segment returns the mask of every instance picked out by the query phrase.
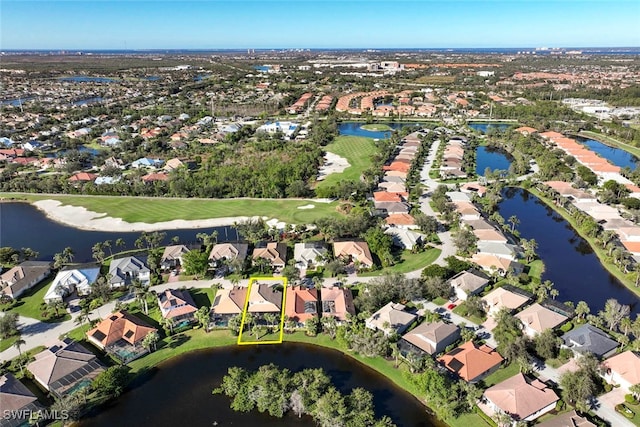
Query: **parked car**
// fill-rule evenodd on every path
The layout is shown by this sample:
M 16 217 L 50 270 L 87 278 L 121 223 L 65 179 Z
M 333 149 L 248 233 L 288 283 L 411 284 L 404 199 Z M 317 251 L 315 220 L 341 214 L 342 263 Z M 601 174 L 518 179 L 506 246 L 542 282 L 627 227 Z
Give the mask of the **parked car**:
M 447 309 L 449 310 L 453 310 L 456 306 L 456 304 L 452 303 L 448 305 L 447 304 Z

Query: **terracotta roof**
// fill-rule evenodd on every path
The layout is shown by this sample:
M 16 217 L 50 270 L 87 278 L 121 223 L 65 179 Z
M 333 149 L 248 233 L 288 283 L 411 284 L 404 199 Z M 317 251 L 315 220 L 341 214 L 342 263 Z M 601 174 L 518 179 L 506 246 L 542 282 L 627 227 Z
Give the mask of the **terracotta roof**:
M 69 180 L 71 182 L 90 182 L 95 180 L 98 176 L 98 175 L 90 173 L 84 172 L 80 172 L 70 177 Z
M 104 347 L 108 346 L 122 339 L 131 344 L 135 344 L 142 340 L 148 333 L 158 330 L 148 325 L 140 319 L 124 311 L 120 311 L 111 314 L 92 329 L 86 333 L 87 337 L 99 343 Z
M 444 366 L 452 372 L 456 373 L 459 377 L 468 382 L 472 382 L 486 372 L 501 364 L 503 360 L 499 353 L 492 348 L 486 345 L 478 347 L 472 341 L 468 341 L 438 359 Z
M 312 317 L 318 317 L 318 291 L 314 288 L 309 289 L 298 286 L 289 288 L 286 293 L 285 314 L 293 320 L 301 323 Z
M 532 415 L 559 400 L 559 398 L 553 390 L 538 380 L 525 377 L 521 372 L 506 380 L 491 387 L 485 391 L 484 396 L 503 411 L 509 414 L 515 419 L 524 419 Z
M 334 253 L 335 257 L 351 257 L 359 261 L 360 263 L 369 267 L 373 266 L 373 260 L 367 243 L 363 241 L 344 241 L 340 242 L 334 242 Z
M 321 290 L 322 312 L 322 316 L 332 316 L 342 321 L 346 320 L 347 314 L 355 315 L 355 309 L 353 301 L 353 297 L 350 289 L 346 289 L 338 287 L 327 288 L 323 287 Z
M 264 258 L 270 261 L 273 266 L 284 266 L 286 263 L 287 248 L 286 244 L 282 243 L 274 242 L 268 242 L 266 247 L 260 248 L 255 248 L 253 252 L 253 258 Z
M 601 364 L 606 370 L 610 369 L 632 385 L 639 384 L 640 382 L 640 357 L 635 353 L 631 351 L 625 351 L 606 360 Z
M 231 289 L 219 289 L 216 294 L 211 310 L 214 314 L 239 314 L 243 311 L 247 293 L 247 287 L 240 287 L 236 286 Z
M 373 192 L 374 199 L 375 201 L 382 202 L 401 202 L 402 198 L 396 193 L 395 193 L 384 191 Z
M 514 310 L 525 304 L 530 299 L 526 297 L 507 290 L 503 288 L 497 288 L 482 298 L 490 311 L 496 311 L 502 308 L 506 308 L 510 310 Z
M 415 220 L 410 214 L 402 213 L 397 214 L 391 214 L 385 218 L 385 222 L 390 225 L 415 225 Z
M 640 242 L 626 241 L 621 241 L 622 244 L 625 248 L 626 249 L 633 254 L 637 254 L 640 253 Z
M 164 318 L 174 318 L 194 313 L 198 310 L 194 301 L 190 293 L 186 290 L 181 290 L 167 289 L 158 295 L 158 303 Z
M 530 127 L 523 126 L 523 127 L 516 128 L 515 131 L 520 133 L 524 135 L 535 133 L 539 132 L 537 130 L 537 129 Z

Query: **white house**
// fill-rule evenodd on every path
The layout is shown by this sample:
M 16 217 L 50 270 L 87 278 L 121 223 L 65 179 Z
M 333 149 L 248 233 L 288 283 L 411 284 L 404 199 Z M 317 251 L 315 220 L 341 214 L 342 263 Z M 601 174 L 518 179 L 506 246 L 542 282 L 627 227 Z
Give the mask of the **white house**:
M 87 265 L 64 269 L 59 272 L 54 279 L 44 297 L 44 301 L 48 303 L 56 301 L 61 301 L 67 296 L 75 291 L 80 295 L 88 295 L 91 290 L 91 286 L 96 280 L 100 272 L 100 267 L 94 264 L 87 264 Z
M 403 304 L 389 302 L 389 303 L 376 312 L 366 320 L 365 324 L 370 329 L 383 331 L 387 336 L 394 332 L 401 334 L 414 322 L 417 317 L 416 315 L 404 311 L 405 307 Z
M 325 264 L 325 258 L 328 251 L 324 245 L 319 243 L 296 243 L 294 246 L 294 254 L 295 266 L 300 269 L 311 269 Z
M 489 278 L 484 273 L 473 270 L 467 270 L 469 271 L 464 271 L 457 274 L 451 279 L 450 283 L 455 292 L 457 297 L 461 300 L 466 301 L 468 297 L 479 293 L 489 284 Z

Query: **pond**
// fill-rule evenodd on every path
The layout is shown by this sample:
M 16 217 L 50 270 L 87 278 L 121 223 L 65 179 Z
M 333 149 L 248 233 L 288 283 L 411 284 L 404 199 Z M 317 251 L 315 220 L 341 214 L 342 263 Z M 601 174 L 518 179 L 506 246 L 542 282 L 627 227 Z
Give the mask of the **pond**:
M 640 159 L 624 150 L 609 146 L 599 141 L 591 139 L 577 137 L 576 140 L 587 147 L 592 151 L 604 158 L 608 160 L 615 165 L 621 167 L 628 167 L 633 170 L 638 166 L 638 162 Z
M 485 146 L 479 146 L 476 151 L 476 175 L 483 176 L 486 168 L 490 168 L 492 171 L 499 170 L 507 171 L 511 165 L 511 161 L 509 158 L 507 153 L 501 150 Z
M 6 100 L 2 100 L 0 101 L 0 105 L 9 105 L 14 107 L 18 107 L 25 103 L 26 102 L 35 99 L 34 97 L 26 97 L 24 98 L 10 99 Z
M 29 247 L 39 253 L 39 260 L 52 260 L 54 254 L 60 252 L 66 247 L 71 247 L 75 253 L 74 262 L 85 262 L 92 261 L 92 246 L 96 243 L 111 239 L 113 252 L 135 248 L 134 242 L 140 236 L 140 232 L 121 233 L 117 232 L 88 231 L 66 226 L 51 220 L 42 212 L 28 203 L 10 202 L 0 202 L 0 247 L 12 247 L 17 249 Z M 178 236 L 181 243 L 192 243 L 196 241 L 196 234 L 200 232 L 211 234 L 214 230 L 218 232 L 218 242 L 234 241 L 239 239 L 236 230 L 231 227 L 214 227 L 216 228 L 167 230 L 166 245 L 173 236 Z M 115 248 L 115 241 L 118 237 L 124 239 L 126 245 L 121 248 Z M 109 254 L 108 248 L 105 253 Z
M 352 388 L 363 387 L 372 392 L 377 416 L 388 415 L 399 426 L 425 427 L 430 426 L 445 426 L 426 414 L 426 408 L 412 396 L 372 369 L 335 350 L 299 343 L 286 343 L 279 345 L 251 346 L 234 346 L 193 352 L 159 365 L 148 378 L 142 379 L 113 404 L 83 421 L 79 425 L 97 427 L 122 425 L 125 419 L 127 425 L 138 426 L 172 427 L 177 425 L 204 426 L 314 426 L 313 420 L 308 417 L 298 418 L 291 414 L 281 420 L 255 411 L 246 414 L 230 410 L 230 398 L 220 395 L 212 395 L 211 390 L 220 384 L 229 367 L 239 366 L 252 371 L 265 364 L 272 363 L 295 372 L 307 368 L 322 368 L 332 379 L 333 384 L 343 393 L 349 393 Z
M 502 131 L 512 126 L 508 124 L 492 123 L 468 123 L 467 126 L 482 133 L 486 133 L 488 129 L 493 128 Z
M 499 211 L 502 217 L 507 219 L 514 214 L 521 222 L 517 227 L 522 237 L 528 239 L 535 239 L 538 244 L 537 253 L 544 263 L 546 268 L 541 280 L 551 280 L 559 292 L 559 300 L 577 302 L 581 300 L 587 302 L 593 315 L 602 310 L 607 299 L 614 298 L 623 304 L 630 305 L 632 313 L 640 313 L 639 297 L 621 283 L 604 268 L 588 243 L 575 232 L 569 223 L 535 196 L 524 190 L 516 188 L 510 188 L 503 191 L 503 200 L 499 205 Z
M 338 128 L 340 135 L 357 136 L 378 139 L 388 139 L 391 135 L 391 131 L 372 131 L 361 128 L 367 123 L 361 122 L 343 122 L 339 124 Z M 419 126 L 419 124 L 413 123 L 402 123 L 392 122 L 390 123 L 379 123 L 386 125 L 395 130 L 407 126 Z

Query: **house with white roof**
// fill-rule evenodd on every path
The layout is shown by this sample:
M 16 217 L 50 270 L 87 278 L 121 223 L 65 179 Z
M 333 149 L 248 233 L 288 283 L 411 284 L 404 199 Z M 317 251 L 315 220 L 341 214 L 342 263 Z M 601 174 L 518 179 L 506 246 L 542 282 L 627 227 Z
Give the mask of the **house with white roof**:
M 401 334 L 414 322 L 417 317 L 416 315 L 405 311 L 405 307 L 403 304 L 390 302 L 377 311 L 365 321 L 365 325 L 369 328 L 375 330 L 382 330 L 387 336 L 395 332 L 396 333 Z
M 63 301 L 64 298 L 77 291 L 78 295 L 88 295 L 91 290 L 91 286 L 96 280 L 100 272 L 100 267 L 95 264 L 84 264 L 86 265 L 76 266 L 74 268 L 68 267 L 58 272 L 50 286 L 44 297 L 44 301 L 48 303 L 56 301 Z
M 324 265 L 325 263 L 326 256 L 328 252 L 327 248 L 321 243 L 296 243 L 294 246 L 294 254 L 295 266 L 300 269 L 312 269 L 318 266 Z

